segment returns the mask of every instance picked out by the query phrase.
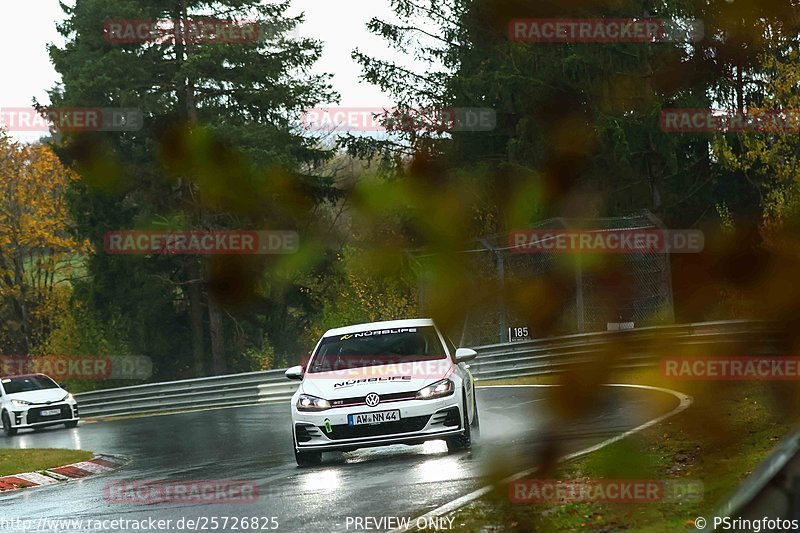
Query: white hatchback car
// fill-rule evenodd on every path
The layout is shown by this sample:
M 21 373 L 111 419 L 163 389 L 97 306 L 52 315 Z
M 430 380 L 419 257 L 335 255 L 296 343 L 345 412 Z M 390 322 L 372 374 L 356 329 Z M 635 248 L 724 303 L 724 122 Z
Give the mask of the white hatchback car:
M 360 448 L 396 444 L 419 444 L 427 440 L 444 439 L 450 452 L 470 447 L 472 436 L 480 428 L 473 377 L 465 363 L 478 355 L 474 350 L 454 347 L 429 318 L 363 324 L 330 330 L 323 335 L 305 366 L 296 366 L 285 371 L 288 378 L 302 381 L 292 400 L 291 407 L 295 456 L 300 467 L 321 463 L 323 451 L 350 451 Z
M 0 378 L 0 419 L 6 435 L 11 436 L 15 435 L 20 428 L 38 428 L 55 425 L 63 424 L 67 427 L 76 427 L 79 421 L 79 416 L 77 403 L 72 395 L 43 373 L 27 375 L 11 376 Z

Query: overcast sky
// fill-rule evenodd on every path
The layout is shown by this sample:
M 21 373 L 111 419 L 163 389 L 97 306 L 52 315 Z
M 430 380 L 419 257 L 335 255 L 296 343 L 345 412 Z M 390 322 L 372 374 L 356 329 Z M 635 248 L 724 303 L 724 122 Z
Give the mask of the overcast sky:
M 387 0 L 345 0 L 337 2 L 321 2 L 317 0 L 292 0 L 291 15 L 305 11 L 306 21 L 299 31 L 302 36 L 312 36 L 324 41 L 324 53 L 316 68 L 318 72 L 334 73 L 333 86 L 341 95 L 341 106 L 366 107 L 391 105 L 391 99 L 374 86 L 359 81 L 360 68 L 350 57 L 351 51 L 357 47 L 382 57 L 398 59 L 386 46 L 384 42 L 367 31 L 364 24 L 373 16 L 385 17 L 391 15 Z M 0 49 L 2 53 L 2 81 L 0 85 L 0 108 L 29 107 L 34 97 L 43 103 L 49 103 L 46 90 L 52 87 L 59 79 L 49 60 L 45 46 L 51 42 L 61 45 L 63 41 L 55 28 L 56 22 L 62 20 L 64 15 L 57 0 L 28 0 L 23 2 L 5 0 L 0 8 Z M 27 141 L 36 140 L 40 133 L 9 132 L 18 139 Z

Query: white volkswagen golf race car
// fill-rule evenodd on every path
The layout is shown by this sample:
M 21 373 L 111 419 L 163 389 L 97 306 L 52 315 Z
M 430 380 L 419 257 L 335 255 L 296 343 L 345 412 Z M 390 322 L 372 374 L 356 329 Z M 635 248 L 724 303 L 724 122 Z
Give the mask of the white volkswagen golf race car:
M 427 440 L 444 439 L 450 452 L 470 448 L 472 437 L 479 427 L 474 381 L 465 363 L 478 355 L 474 350 L 454 347 L 429 318 L 363 324 L 329 330 L 319 341 L 306 365 L 292 367 L 285 372 L 288 378 L 302 381 L 292 400 L 291 406 L 295 455 L 299 466 L 307 466 L 320 463 L 323 451 L 351 451 L 359 448 L 398 444 L 419 444 Z

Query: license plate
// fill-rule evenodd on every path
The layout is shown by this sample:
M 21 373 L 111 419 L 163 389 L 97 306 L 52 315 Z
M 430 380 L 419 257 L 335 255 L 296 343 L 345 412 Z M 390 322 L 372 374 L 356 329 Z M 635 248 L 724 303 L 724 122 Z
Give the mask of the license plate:
M 348 424 L 351 426 L 369 424 L 376 424 L 399 421 L 401 419 L 399 410 L 394 410 L 390 411 L 386 411 L 367 413 L 354 414 L 348 415 Z
M 41 417 L 42 416 L 50 416 L 57 415 L 61 413 L 61 409 L 52 409 L 48 410 L 44 410 L 40 412 Z

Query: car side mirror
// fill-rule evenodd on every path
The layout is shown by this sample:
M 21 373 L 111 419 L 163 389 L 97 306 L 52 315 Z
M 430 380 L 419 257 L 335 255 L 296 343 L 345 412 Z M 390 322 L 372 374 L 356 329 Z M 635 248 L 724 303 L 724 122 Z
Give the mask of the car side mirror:
M 477 357 L 478 353 L 474 350 L 469 348 L 458 348 L 455 353 L 455 358 L 456 362 L 464 362 L 473 360 Z
M 58 384 L 60 388 L 64 390 L 68 390 L 68 388 L 66 384 L 65 383 L 62 383 Z
M 303 367 L 298 365 L 299 366 L 294 366 L 287 369 L 285 373 L 286 378 L 293 380 L 303 380 Z

